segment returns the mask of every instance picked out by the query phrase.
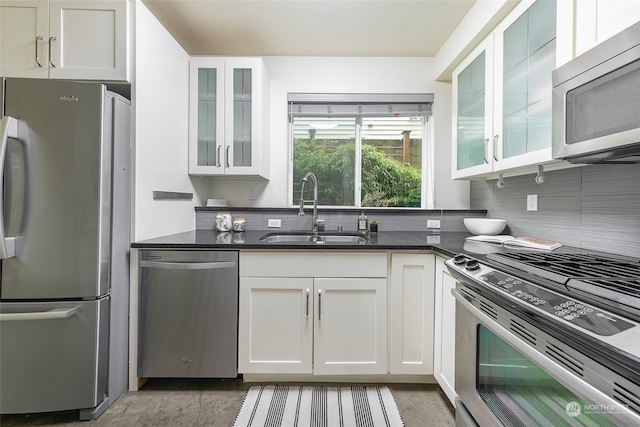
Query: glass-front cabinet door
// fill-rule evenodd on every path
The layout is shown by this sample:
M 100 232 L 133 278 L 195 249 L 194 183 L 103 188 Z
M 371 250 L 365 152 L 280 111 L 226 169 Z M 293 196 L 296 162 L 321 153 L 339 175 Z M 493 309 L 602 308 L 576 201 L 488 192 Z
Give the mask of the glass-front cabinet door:
M 494 39 L 496 53 L 494 75 L 494 128 L 496 132 L 495 149 L 497 153 L 494 170 L 499 171 L 524 166 L 542 164 L 552 161 L 551 134 L 552 110 L 551 104 L 552 88 L 552 71 L 572 57 L 572 35 L 566 30 L 571 27 L 571 19 L 566 16 L 572 13 L 561 1 L 551 0 L 529 0 L 521 3 L 495 30 Z
M 495 35 L 495 46 L 500 55 L 496 57 L 495 79 L 497 83 L 495 87 L 494 127 L 497 131 L 496 147 L 498 160 L 495 166 L 496 170 L 505 169 L 533 160 L 531 153 L 538 152 L 539 161 L 551 160 L 551 97 L 552 89 L 551 74 L 556 65 L 556 2 L 551 0 L 537 0 L 518 16 L 503 22 L 498 28 Z M 529 159 L 525 160 L 518 157 L 529 154 Z
M 258 58 L 229 58 L 195 57 L 191 59 L 190 82 L 190 101 L 189 174 L 214 176 L 229 175 L 258 176 L 268 179 L 268 79 L 262 60 Z
M 551 105 L 552 83 L 551 76 L 554 69 L 573 58 L 573 3 L 555 0 L 522 0 L 495 29 L 454 71 L 452 77 L 454 114 L 453 137 L 454 153 L 453 178 L 488 177 L 502 171 L 529 173 L 538 165 L 552 162 L 551 135 L 552 110 Z
M 452 169 L 454 178 L 458 178 L 492 172 L 492 148 L 493 64 L 493 36 L 491 35 L 476 48 L 453 72 L 453 115 L 454 119 L 453 132 L 454 149 L 452 157 L 453 161 Z
M 224 148 L 224 85 L 224 61 L 208 59 L 205 63 L 199 64 L 200 60 L 192 60 L 191 97 L 190 122 L 190 173 L 199 173 L 208 171 L 223 174 L 224 169 L 222 152 Z
M 232 121 L 233 136 L 232 147 L 232 153 L 226 153 L 227 167 L 250 167 L 252 163 L 252 152 L 251 148 L 252 136 L 252 68 L 232 68 L 233 77 L 232 84 L 233 84 L 231 101 Z

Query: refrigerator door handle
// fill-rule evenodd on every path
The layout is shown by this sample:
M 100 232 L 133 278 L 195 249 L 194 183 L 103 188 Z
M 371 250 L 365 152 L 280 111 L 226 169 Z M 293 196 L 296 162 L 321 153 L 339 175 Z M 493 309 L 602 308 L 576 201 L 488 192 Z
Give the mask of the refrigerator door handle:
M 8 138 L 18 139 L 17 128 L 18 120 L 9 116 L 3 116 L 0 125 L 0 136 L 1 140 L 0 147 L 0 178 L 4 176 L 4 170 L 5 160 L 8 143 Z M 0 184 L 0 259 L 7 259 L 15 256 L 15 237 L 7 237 L 4 228 L 4 187 Z
M 75 314 L 79 311 L 80 307 L 79 305 L 69 309 L 52 309 L 47 311 L 37 312 L 15 313 L 0 313 L 0 322 L 5 321 L 15 321 L 38 320 L 44 320 L 63 319 L 68 318 Z

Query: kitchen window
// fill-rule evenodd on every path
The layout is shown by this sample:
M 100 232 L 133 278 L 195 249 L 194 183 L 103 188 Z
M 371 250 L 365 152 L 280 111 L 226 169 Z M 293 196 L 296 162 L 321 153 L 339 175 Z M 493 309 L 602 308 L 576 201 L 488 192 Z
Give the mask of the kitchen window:
M 289 94 L 290 141 L 291 151 L 289 174 L 290 204 L 299 205 L 302 179 L 307 172 L 313 172 L 318 178 L 318 204 L 323 206 L 356 207 L 432 208 L 432 169 L 430 116 L 433 94 L 389 95 L 369 95 Z M 306 186 L 304 200 L 311 200 L 314 196 L 306 191 L 313 191 L 312 186 Z

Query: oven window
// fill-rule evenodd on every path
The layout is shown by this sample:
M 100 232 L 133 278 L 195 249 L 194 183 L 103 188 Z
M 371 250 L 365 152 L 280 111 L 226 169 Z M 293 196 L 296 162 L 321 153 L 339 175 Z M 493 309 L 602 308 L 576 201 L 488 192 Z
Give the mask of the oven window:
M 503 425 L 535 426 L 562 425 L 589 426 L 615 426 L 610 421 L 595 411 L 585 411 L 581 408 L 588 408 L 585 402 L 563 386 L 526 357 L 482 325 L 478 325 L 478 367 L 477 392 L 489 409 Z

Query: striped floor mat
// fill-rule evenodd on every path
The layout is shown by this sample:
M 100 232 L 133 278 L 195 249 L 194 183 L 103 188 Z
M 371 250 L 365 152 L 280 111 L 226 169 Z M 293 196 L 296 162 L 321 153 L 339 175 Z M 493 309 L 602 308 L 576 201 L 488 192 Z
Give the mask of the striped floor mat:
M 249 389 L 235 422 L 234 427 L 298 427 L 322 427 L 371 427 L 386 426 L 395 427 L 404 425 L 390 390 L 386 387 L 335 387 L 313 386 L 254 386 Z

